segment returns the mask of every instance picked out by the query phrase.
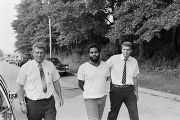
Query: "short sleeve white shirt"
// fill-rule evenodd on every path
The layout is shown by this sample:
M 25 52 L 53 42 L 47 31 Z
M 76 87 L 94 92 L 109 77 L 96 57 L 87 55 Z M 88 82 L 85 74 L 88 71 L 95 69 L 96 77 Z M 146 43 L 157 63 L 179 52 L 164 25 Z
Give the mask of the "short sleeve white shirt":
M 88 62 L 85 63 L 80 66 L 78 70 L 78 74 L 77 76 L 78 80 L 81 80 L 85 82 L 84 87 L 83 96 L 85 99 L 100 98 L 107 94 L 106 87 L 107 76 L 108 78 L 109 76 L 110 75 L 108 65 L 104 62 L 102 60 L 99 66 L 95 66 L 91 64 Z
M 45 93 L 43 92 L 41 79 L 38 65 L 39 65 L 35 60 L 31 60 L 24 64 L 20 69 L 16 82 L 22 85 L 24 85 L 24 89 L 28 98 L 34 100 L 42 99 L 44 98 L 48 98 L 52 95 L 54 91 L 54 87 L 53 82 L 57 80 L 60 76 L 57 70 L 52 62 L 45 60 L 41 63 L 43 68 L 46 82 L 47 88 L 47 92 Z
M 111 76 L 112 82 L 113 84 L 122 85 L 122 79 L 124 66 L 125 60 L 123 59 L 125 59 L 122 54 L 117 54 L 119 55 L 114 55 L 107 60 L 106 63 L 109 65 L 110 69 Z M 138 64 L 136 59 L 130 56 L 129 57 L 126 63 L 126 84 L 130 85 L 134 85 L 133 78 L 133 77 L 137 77 L 137 76 L 139 73 L 139 69 Z

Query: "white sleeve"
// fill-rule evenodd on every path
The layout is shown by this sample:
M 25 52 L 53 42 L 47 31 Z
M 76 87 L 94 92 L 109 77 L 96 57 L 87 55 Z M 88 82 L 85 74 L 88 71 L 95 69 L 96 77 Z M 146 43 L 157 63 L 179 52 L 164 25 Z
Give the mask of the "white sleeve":
M 136 59 L 135 61 L 135 66 L 134 73 L 133 77 L 137 77 L 137 76 L 139 73 L 139 69 L 138 64 Z
M 26 80 L 27 76 L 27 71 L 28 67 L 27 64 L 25 64 L 20 68 L 16 82 L 22 85 L 25 85 Z
M 58 71 L 54 65 L 53 63 L 53 81 L 54 81 L 58 80 L 60 76 L 58 72 Z
M 85 81 L 84 69 L 85 68 L 81 65 L 78 70 L 77 79 L 80 80 Z

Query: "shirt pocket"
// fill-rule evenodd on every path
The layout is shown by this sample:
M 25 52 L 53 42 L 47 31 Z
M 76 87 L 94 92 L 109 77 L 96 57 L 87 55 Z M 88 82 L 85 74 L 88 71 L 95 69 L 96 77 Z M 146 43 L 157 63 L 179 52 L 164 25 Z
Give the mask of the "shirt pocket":
M 33 84 L 34 83 L 36 79 L 40 78 L 40 74 L 39 71 L 33 70 L 28 70 L 27 73 L 27 81 L 28 83 L 26 84 Z
M 128 66 L 127 71 L 126 70 L 127 75 L 131 77 L 132 78 L 133 78 L 135 69 L 135 66 L 131 64 L 132 65 Z
M 48 83 L 52 83 L 53 81 L 53 73 L 50 71 L 46 71 L 45 75 L 46 73 L 46 82 Z

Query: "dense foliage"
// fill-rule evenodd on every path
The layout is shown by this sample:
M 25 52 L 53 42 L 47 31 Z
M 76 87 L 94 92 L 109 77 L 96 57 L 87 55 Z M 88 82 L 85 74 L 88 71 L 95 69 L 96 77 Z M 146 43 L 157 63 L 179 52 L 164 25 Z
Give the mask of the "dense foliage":
M 51 20 L 52 34 L 52 46 L 54 51 L 58 51 L 60 48 L 64 48 L 67 50 L 71 50 L 80 49 L 81 52 L 86 46 L 85 44 L 88 44 L 92 42 L 96 42 L 102 45 L 102 46 L 108 42 L 117 43 L 127 40 L 136 43 L 135 48 L 138 52 L 137 53 L 142 58 L 145 54 L 151 57 L 155 46 L 164 44 L 163 47 L 167 47 L 165 43 L 172 45 L 167 50 L 172 52 L 174 57 L 178 50 L 179 38 L 177 29 L 179 29 L 180 15 L 180 0 L 99 0 L 101 1 L 95 0 L 22 0 L 20 4 L 17 7 L 18 14 L 17 19 L 13 21 L 12 25 L 17 34 L 17 42 L 15 43 L 18 52 L 26 52 L 30 50 L 32 44 L 36 41 L 43 41 L 47 44 L 47 48 L 49 48 L 49 37 L 48 18 L 52 19 Z M 113 22 L 108 18 L 113 16 Z M 167 38 L 166 34 L 169 34 L 170 38 Z
M 106 15 L 102 8 L 103 8 L 106 3 L 105 0 L 99 2 L 76 0 L 78 1 L 69 0 L 65 1 L 57 0 L 50 0 L 49 5 L 47 1 L 35 0 L 22 0 L 20 4 L 17 7 L 18 13 L 17 20 L 13 21 L 12 25 L 15 30 L 17 34 L 17 41 L 16 43 L 17 51 L 21 52 L 25 52 L 31 50 L 30 46 L 36 41 L 45 41 L 47 44 L 49 39 L 48 36 L 48 16 L 51 20 L 52 30 L 52 39 L 54 47 L 61 47 L 65 46 L 69 48 L 72 48 L 85 42 L 92 42 L 94 38 L 98 36 L 103 38 L 108 31 L 108 25 L 105 23 Z M 48 48 L 48 43 L 47 46 Z
M 179 5 L 180 3 L 178 0 L 173 2 L 163 2 L 159 0 L 129 0 L 122 3 L 122 5 L 118 7 L 114 10 L 115 23 L 112 27 L 114 28 L 108 34 L 108 36 L 111 40 L 122 39 L 122 36 L 127 35 L 131 35 L 131 34 L 140 36 L 138 38 L 143 40 L 150 41 L 156 34 L 158 37 L 160 31 L 163 29 L 169 30 L 172 27 L 179 24 L 179 19 L 180 19 L 179 15 L 180 9 Z

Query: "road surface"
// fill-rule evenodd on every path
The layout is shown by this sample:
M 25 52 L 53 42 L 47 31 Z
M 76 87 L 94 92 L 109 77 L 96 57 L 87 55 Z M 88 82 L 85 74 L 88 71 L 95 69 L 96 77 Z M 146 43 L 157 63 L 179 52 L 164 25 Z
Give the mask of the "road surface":
M 140 120 L 180 120 L 180 102 L 173 100 L 156 96 L 149 94 L 144 93 L 140 93 L 139 98 L 138 104 L 139 110 L 139 114 Z M 62 91 L 64 100 L 64 106 L 60 108 L 58 106 L 57 109 L 57 120 L 87 120 L 86 110 L 85 107 L 83 99 L 81 90 L 78 87 L 76 77 L 71 75 L 72 76 L 63 76 L 61 81 L 60 82 L 62 87 Z M 126 107 L 123 105 L 118 117 L 118 120 L 129 120 L 128 113 Z M 16 103 L 15 109 L 17 118 L 19 118 L 16 120 L 26 120 L 26 116 L 22 114 L 19 108 L 19 105 L 16 99 L 13 103 Z M 107 119 L 107 115 L 110 107 L 109 102 L 109 97 L 107 97 L 107 99 L 106 104 L 102 120 L 106 120 Z M 107 85 L 109 84 L 108 82 Z
M 139 97 L 138 106 L 139 110 L 139 114 L 140 120 L 180 120 L 180 102 L 177 101 L 173 99 L 169 99 L 158 96 L 148 93 L 140 92 Z M 77 81 L 76 76 L 72 75 L 67 75 L 69 76 L 63 76 L 61 80 L 60 79 L 60 83 L 62 87 L 62 92 L 64 100 L 64 106 L 60 108 L 57 105 L 57 120 L 87 120 L 87 116 L 85 107 L 82 95 L 82 93 L 77 84 Z M 13 102 L 13 109 L 14 109 L 17 120 L 27 120 L 26 115 L 22 114 L 19 103 L 17 99 L 16 98 Z M 17 72 L 18 71 L 12 70 L 11 69 L 10 75 L 6 77 L 6 81 L 12 86 L 10 86 L 13 91 L 10 92 L 16 92 L 16 86 L 14 83 Z M 118 117 L 118 120 L 129 120 L 128 113 L 126 107 L 123 105 Z M 107 116 L 110 106 L 109 101 L 109 97 L 107 97 L 106 105 L 105 108 L 102 120 L 106 120 Z M 9 69 L 8 67 L 1 67 L 1 70 L 6 71 L 10 70 Z M 108 89 L 109 83 L 109 81 L 107 84 L 107 91 L 109 88 Z
M 140 120 L 180 120 L 180 102 L 177 101 L 173 99 L 170 99 L 164 98 L 160 96 L 156 96 L 156 94 L 152 94 L 141 92 L 139 94 L 138 109 L 139 107 L 139 116 Z M 77 86 L 77 81 L 75 76 L 71 76 L 67 77 L 64 77 L 61 82 L 62 84 L 62 86 L 68 86 L 69 88 L 73 88 L 69 91 L 66 92 L 70 94 L 68 95 L 74 94 L 73 96 L 66 99 L 65 97 L 65 103 L 63 107 L 58 109 L 58 119 L 56 120 L 87 120 L 87 117 L 85 108 L 82 95 L 78 91 L 77 93 L 78 84 Z M 118 120 L 129 120 L 128 113 L 126 107 L 123 105 L 118 117 Z M 110 108 L 110 104 L 109 97 L 107 97 L 106 105 L 105 108 L 102 120 L 106 120 Z M 109 91 L 109 81 L 107 84 L 107 88 Z M 74 87 L 74 91 L 73 89 Z

